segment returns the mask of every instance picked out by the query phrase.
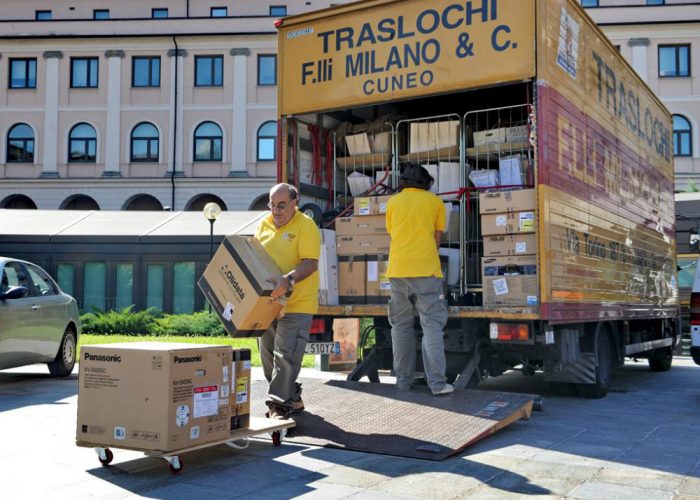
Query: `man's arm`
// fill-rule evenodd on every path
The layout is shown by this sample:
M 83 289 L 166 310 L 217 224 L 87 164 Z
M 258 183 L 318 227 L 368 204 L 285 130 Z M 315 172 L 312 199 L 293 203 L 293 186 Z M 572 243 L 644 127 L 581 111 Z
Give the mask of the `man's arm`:
M 274 283 L 275 287 L 271 294 L 271 298 L 278 298 L 285 295 L 291 287 L 290 284 L 289 277 L 291 276 L 295 283 L 303 280 L 315 272 L 318 268 L 318 260 L 314 259 L 303 259 L 294 269 L 285 275 L 281 275 L 273 277 L 268 281 Z
M 441 242 L 443 231 L 436 231 L 438 230 L 434 231 L 434 234 L 436 246 L 438 249 L 439 250 Z

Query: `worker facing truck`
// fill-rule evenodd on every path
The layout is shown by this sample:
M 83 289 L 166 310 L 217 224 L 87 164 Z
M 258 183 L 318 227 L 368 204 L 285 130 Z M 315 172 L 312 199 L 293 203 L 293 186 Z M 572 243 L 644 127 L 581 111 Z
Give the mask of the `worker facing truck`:
M 434 194 L 428 191 L 434 181 L 426 169 L 416 163 L 410 163 L 403 168 L 398 194 L 392 197 L 387 205 L 386 226 L 391 239 L 388 268 L 386 274 L 391 286 L 391 296 L 388 308 L 388 317 L 391 327 L 394 371 L 396 375 L 396 385 L 399 390 L 408 390 L 413 383 L 416 364 L 415 316 L 417 311 L 423 332 L 422 337 L 422 359 L 427 384 L 434 395 L 450 394 L 455 388 L 445 380 L 446 365 L 443 336 L 448 317 L 438 250 L 445 226 L 445 211 L 442 201 Z

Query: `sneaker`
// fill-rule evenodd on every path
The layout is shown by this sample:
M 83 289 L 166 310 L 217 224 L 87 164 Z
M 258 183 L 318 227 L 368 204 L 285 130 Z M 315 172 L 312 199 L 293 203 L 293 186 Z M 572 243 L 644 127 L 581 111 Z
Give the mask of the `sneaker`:
M 303 411 L 305 407 L 303 401 L 300 396 L 289 400 L 284 404 L 289 407 L 290 411 L 290 413 L 294 413 Z
M 454 386 L 450 384 L 446 383 L 443 387 L 443 388 L 437 391 L 432 391 L 433 395 L 445 395 L 454 392 Z
M 265 401 L 268 408 L 266 415 L 267 418 L 278 420 L 286 420 L 287 416 L 288 410 L 285 405 L 282 405 L 274 401 Z

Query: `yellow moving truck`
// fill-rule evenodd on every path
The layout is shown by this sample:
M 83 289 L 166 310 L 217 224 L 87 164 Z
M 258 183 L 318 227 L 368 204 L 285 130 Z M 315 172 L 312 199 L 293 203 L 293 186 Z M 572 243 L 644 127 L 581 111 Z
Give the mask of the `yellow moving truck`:
M 678 288 L 676 274 L 671 119 L 669 113 L 574 0 L 367 0 L 284 19 L 279 23 L 279 112 L 278 179 L 299 185 L 307 208 L 340 209 L 354 196 L 395 188 L 398 174 L 404 162 L 419 162 L 431 171 L 452 221 L 442 253 L 448 256 L 447 291 L 450 319 L 445 333 L 449 375 L 461 388 L 516 367 L 528 375 L 539 371 L 560 390 L 576 389 L 581 396 L 602 397 L 607 393 L 612 368 L 621 365 L 626 357 L 647 358 L 652 371 L 669 370 L 679 333 Z M 376 369 L 391 367 L 391 345 L 385 305 L 364 298 L 339 304 L 321 306 L 320 318 L 373 317 L 377 343 L 350 377 L 376 379 Z

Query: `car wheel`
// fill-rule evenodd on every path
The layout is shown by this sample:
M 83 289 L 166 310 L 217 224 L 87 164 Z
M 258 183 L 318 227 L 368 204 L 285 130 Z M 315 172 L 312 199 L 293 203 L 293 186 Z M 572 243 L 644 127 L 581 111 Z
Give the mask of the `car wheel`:
M 648 362 L 650 370 L 654 372 L 662 372 L 667 371 L 671 369 L 673 359 L 673 355 L 672 348 L 668 347 L 670 348 L 659 349 L 655 352 L 653 356 L 648 358 Z
M 76 356 L 76 334 L 69 328 L 67 328 L 62 339 L 56 358 L 51 363 L 47 363 L 51 376 L 56 377 L 64 377 L 70 375 L 75 364 Z

